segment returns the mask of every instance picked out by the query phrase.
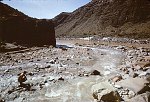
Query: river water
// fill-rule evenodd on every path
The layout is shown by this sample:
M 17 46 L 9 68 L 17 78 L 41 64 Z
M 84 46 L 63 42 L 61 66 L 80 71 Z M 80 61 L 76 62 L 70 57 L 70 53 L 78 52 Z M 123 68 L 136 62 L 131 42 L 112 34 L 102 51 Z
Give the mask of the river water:
M 82 67 L 86 70 L 90 70 L 95 69 L 99 71 L 104 75 L 102 76 L 97 76 L 81 77 L 73 79 L 71 79 L 66 82 L 58 83 L 52 86 L 51 85 L 47 85 L 47 90 L 45 96 L 51 102 L 94 102 L 92 95 L 91 87 L 95 84 L 103 81 L 108 79 L 108 76 L 111 76 L 111 74 L 119 74 L 119 72 L 117 70 L 117 66 L 119 66 L 122 62 L 124 58 L 124 55 L 119 51 L 112 49 L 107 48 L 109 49 L 95 48 L 89 47 L 88 48 L 92 49 L 93 53 L 93 54 L 96 58 L 97 59 L 94 65 L 87 67 L 89 66 L 84 66 Z M 75 46 L 75 43 L 71 41 L 62 40 L 58 40 L 57 43 L 57 45 L 66 45 L 64 46 L 74 47 L 86 48 L 88 47 L 77 46 Z

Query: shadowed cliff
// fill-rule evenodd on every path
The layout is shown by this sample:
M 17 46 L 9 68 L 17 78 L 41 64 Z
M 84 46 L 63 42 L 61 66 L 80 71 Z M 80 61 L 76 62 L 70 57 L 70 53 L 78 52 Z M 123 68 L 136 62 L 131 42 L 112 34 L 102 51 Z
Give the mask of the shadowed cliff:
M 7 5 L 0 2 L 0 36 L 2 41 L 9 42 L 15 42 L 19 44 L 22 44 L 28 46 L 36 46 L 51 45 L 55 46 L 56 45 L 55 34 L 54 25 L 52 21 L 53 20 L 39 19 L 31 18 L 15 9 L 12 8 Z

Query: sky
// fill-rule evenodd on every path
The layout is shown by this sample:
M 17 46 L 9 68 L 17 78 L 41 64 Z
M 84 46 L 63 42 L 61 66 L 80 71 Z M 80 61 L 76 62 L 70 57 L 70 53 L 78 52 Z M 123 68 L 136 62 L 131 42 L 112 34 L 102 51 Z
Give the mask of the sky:
M 71 12 L 80 7 L 86 4 L 92 0 L 3 0 L 3 3 L 7 4 L 12 7 L 19 10 L 20 11 L 31 17 L 43 19 L 41 18 L 44 18 L 50 19 L 56 16 L 62 12 Z

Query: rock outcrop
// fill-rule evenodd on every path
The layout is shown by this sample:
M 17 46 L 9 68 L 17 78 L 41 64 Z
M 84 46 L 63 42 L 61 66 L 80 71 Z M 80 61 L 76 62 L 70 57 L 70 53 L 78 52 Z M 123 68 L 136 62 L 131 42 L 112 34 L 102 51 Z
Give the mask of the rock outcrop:
M 52 20 L 41 19 L 37 19 L 29 17 L 22 13 L 17 10 L 16 10 L 12 8 L 7 5 L 0 2 L 0 36 L 3 41 L 10 42 L 15 42 L 19 44 L 22 44 L 28 46 L 38 46 L 47 45 L 51 45 L 55 46 L 56 45 L 55 34 L 54 25 L 52 21 Z
M 136 38 L 146 38 L 150 37 L 150 1 L 148 0 L 92 0 L 92 1 L 84 6 L 83 6 L 66 16 L 63 15 L 63 17 L 67 17 L 63 21 L 59 22 L 60 23 L 56 25 L 56 35 L 69 35 L 73 36 L 82 35 L 92 35 L 111 36 L 131 37 Z M 60 19 L 54 19 L 55 22 L 57 22 L 61 19 L 62 21 L 62 14 L 58 15 L 61 16 Z M 58 17 L 59 16 L 55 17 L 58 18 Z
M 53 19 L 55 26 L 59 25 L 59 24 L 63 23 L 70 14 L 71 13 L 65 12 L 63 12 L 61 13 L 54 18 Z

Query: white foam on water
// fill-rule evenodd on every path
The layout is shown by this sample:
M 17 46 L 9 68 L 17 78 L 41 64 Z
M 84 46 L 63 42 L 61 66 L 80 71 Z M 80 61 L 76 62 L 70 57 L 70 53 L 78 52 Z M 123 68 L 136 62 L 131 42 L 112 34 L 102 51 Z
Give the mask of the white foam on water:
M 98 76 L 90 76 L 92 77 L 84 78 L 79 78 L 72 80 L 73 79 L 69 80 L 67 84 L 61 84 L 59 88 L 48 90 L 47 91 L 45 95 L 45 96 L 50 98 L 51 101 L 54 97 L 55 98 L 59 99 L 59 102 L 61 98 L 62 102 L 71 102 L 69 101 L 74 102 L 93 102 L 94 98 L 93 100 L 91 89 L 92 85 L 96 84 L 96 83 L 100 82 L 100 81 L 102 78 Z
M 94 37 L 86 37 L 84 38 L 78 38 L 81 40 L 90 40 Z
M 90 77 L 85 78 L 87 77 L 72 79 L 70 79 L 67 83 L 59 85 L 57 85 L 61 87 L 50 90 L 47 90 L 45 96 L 51 99 L 52 101 L 55 96 L 55 102 L 94 102 L 94 98 L 92 96 L 91 87 L 95 84 L 101 82 L 102 82 L 103 78 L 99 76 L 88 76 Z M 82 49 L 89 48 L 90 48 L 97 57 L 101 57 L 99 59 L 93 67 L 89 67 L 92 68 L 97 68 L 102 67 L 104 71 L 104 75 L 112 74 L 110 73 L 113 71 L 115 71 L 115 69 L 120 63 L 123 56 L 120 52 L 112 49 L 104 49 L 94 48 L 88 47 L 76 46 L 74 47 L 80 48 L 84 48 Z M 102 53 L 104 53 L 104 55 L 100 55 Z M 98 53 L 99 55 L 97 55 Z M 99 70 L 101 70 L 100 68 Z

